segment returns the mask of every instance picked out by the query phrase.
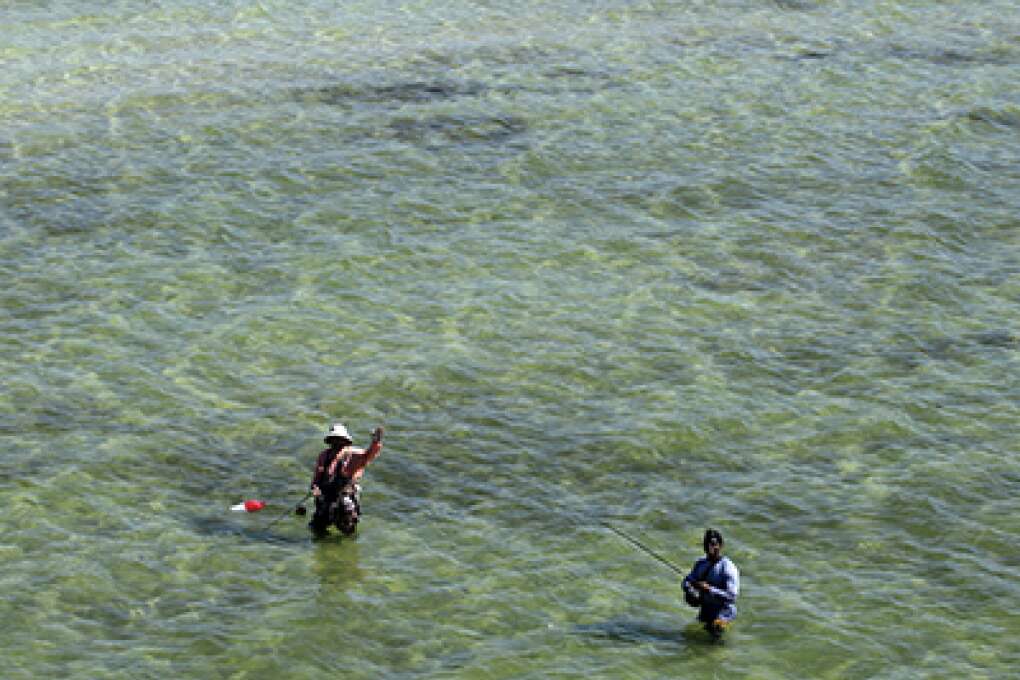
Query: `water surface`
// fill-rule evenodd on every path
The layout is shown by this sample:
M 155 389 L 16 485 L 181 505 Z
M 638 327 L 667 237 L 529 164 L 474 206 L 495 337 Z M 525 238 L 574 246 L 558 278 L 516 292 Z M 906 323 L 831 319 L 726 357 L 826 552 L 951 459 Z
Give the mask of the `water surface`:
M 1020 19 L 1006 1 L 473 3 L 87 2 L 55 3 L 8 2 L 0 11 L 0 300 L 0 506 L 0 630 L 7 678 L 308 677 L 339 671 L 352 678 L 1007 677 L 1016 663 L 1020 473 L 1016 461 L 1020 287 L 1020 88 Z M 386 449 L 366 477 L 360 537 L 313 542 L 290 508 L 303 495 L 322 434 L 338 418 L 364 443 L 375 424 L 387 426 Z M 721 646 L 695 627 L 672 572 L 597 525 L 608 520 L 686 568 L 695 561 L 704 527 L 719 527 L 744 577 L 738 624 Z M 264 498 L 270 507 L 255 516 L 228 512 L 242 498 Z

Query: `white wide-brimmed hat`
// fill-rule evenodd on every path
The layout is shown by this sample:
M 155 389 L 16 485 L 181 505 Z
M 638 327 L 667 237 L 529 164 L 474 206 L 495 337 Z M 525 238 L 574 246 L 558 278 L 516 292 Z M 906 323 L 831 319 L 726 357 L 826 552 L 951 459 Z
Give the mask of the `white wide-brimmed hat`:
M 334 423 L 327 433 L 324 439 L 327 443 L 331 438 L 340 438 L 345 440 L 348 442 L 353 442 L 353 441 L 346 428 L 342 423 Z

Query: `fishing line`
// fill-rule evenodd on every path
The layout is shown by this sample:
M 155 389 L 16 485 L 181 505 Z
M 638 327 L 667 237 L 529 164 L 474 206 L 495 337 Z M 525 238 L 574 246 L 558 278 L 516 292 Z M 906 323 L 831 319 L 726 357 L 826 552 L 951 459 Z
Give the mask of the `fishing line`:
M 306 511 L 303 503 L 313 494 L 309 490 L 304 497 L 297 503 L 293 509 L 293 512 L 297 515 L 304 515 Z M 271 522 L 265 527 L 266 531 L 291 513 L 291 509 L 288 509 Z
M 612 531 L 622 538 L 640 549 L 663 564 L 682 577 L 685 576 L 684 571 L 639 541 L 613 526 L 603 521 L 599 520 L 600 525 Z

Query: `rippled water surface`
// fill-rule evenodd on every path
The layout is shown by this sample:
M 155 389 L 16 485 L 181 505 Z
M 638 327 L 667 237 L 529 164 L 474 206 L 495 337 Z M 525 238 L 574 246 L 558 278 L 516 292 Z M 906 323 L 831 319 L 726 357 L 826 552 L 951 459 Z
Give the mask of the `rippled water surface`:
M 1020 410 L 1020 13 L 1006 0 L 563 2 L 30 2 L 0 4 L 0 370 L 0 651 L 4 677 L 145 678 L 680 678 L 1004 678 L 1020 664 L 1020 469 L 1016 433 Z M 291 508 L 303 496 L 322 435 L 331 421 L 344 420 L 362 445 L 375 425 L 387 426 L 386 448 L 366 478 L 358 539 L 312 541 Z M 686 569 L 697 557 L 704 527 L 719 527 L 744 576 L 739 620 L 721 645 L 698 630 L 671 571 L 599 525 L 606 520 Z M 244 497 L 269 502 L 258 515 L 229 512 Z

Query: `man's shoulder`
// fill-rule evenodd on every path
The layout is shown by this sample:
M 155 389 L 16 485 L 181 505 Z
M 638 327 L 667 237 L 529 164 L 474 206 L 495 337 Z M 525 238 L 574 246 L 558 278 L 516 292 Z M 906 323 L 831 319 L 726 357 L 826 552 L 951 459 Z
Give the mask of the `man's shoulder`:
M 727 556 L 723 556 L 721 560 L 723 564 L 723 569 L 731 570 L 735 572 L 740 572 L 735 562 Z

